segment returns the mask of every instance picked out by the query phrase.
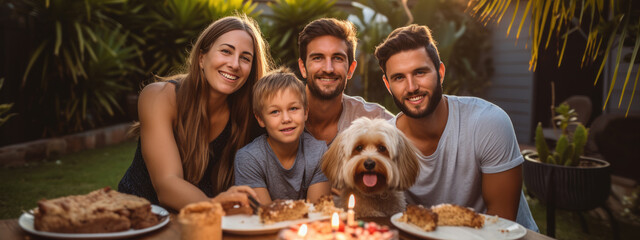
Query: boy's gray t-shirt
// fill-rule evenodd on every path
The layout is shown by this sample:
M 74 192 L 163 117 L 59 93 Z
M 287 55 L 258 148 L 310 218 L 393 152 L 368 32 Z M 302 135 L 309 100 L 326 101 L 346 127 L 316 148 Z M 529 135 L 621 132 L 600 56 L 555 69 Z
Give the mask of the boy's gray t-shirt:
M 312 137 L 309 133 L 303 132 L 300 138 L 296 159 L 293 165 L 290 169 L 285 169 L 281 164 L 267 141 L 267 135 L 265 134 L 260 136 L 237 152 L 235 160 L 235 185 L 247 185 L 253 188 L 267 188 L 272 200 L 279 199 L 306 199 L 308 187 L 316 183 L 329 181 L 322 172 L 320 166 L 320 162 L 322 155 L 326 152 L 327 147 L 324 141 L 319 141 Z
M 415 184 L 406 193 L 407 203 L 420 204 L 427 206 L 448 203 L 471 207 L 480 212 L 486 212 L 487 208 L 482 196 L 482 174 L 502 172 L 519 166 L 524 160 L 520 152 L 513 127 L 509 117 L 502 109 L 495 105 L 479 98 L 471 97 L 462 97 L 446 95 L 448 101 L 449 111 L 446 125 L 435 152 L 429 156 L 420 157 L 420 173 Z M 524 197 L 521 193 L 517 222 L 530 229 L 537 231 L 537 227 Z M 395 127 L 397 118 L 404 114 L 400 113 L 390 121 Z

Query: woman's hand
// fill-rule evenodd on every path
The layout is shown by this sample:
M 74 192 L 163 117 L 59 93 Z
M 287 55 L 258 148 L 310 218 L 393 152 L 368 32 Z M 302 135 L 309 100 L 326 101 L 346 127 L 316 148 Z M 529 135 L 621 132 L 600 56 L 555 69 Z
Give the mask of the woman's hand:
M 233 186 L 226 191 L 219 194 L 211 200 L 213 202 L 217 202 L 221 204 L 226 214 L 226 215 L 245 214 L 249 215 L 253 214 L 253 210 L 250 205 L 248 197 L 249 195 L 257 199 L 257 195 L 255 191 L 251 188 L 247 186 Z

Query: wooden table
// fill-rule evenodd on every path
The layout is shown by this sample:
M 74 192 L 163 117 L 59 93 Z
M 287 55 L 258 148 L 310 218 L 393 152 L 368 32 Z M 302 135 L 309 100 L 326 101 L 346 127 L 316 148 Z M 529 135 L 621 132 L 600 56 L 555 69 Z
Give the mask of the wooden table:
M 0 220 L 0 238 L 4 240 L 16 240 L 39 239 L 44 239 L 33 235 L 29 234 L 21 229 L 17 219 L 7 219 L 5 220 Z M 136 237 L 136 239 L 153 240 L 179 240 L 181 231 L 179 225 L 175 219 L 175 215 L 171 214 L 171 221 L 164 227 L 156 231 Z M 261 240 L 272 240 L 277 239 L 277 234 L 261 235 L 252 235 L 248 236 L 242 235 L 236 235 L 225 233 L 224 232 L 223 239 L 228 240 L 240 240 L 244 239 Z M 528 230 L 527 233 L 522 240 L 538 240 L 553 239 L 541 234 Z M 389 218 L 365 218 L 364 221 L 371 221 L 388 226 L 393 229 L 397 229 L 391 223 Z M 400 239 L 420 239 L 400 230 L 399 229 Z

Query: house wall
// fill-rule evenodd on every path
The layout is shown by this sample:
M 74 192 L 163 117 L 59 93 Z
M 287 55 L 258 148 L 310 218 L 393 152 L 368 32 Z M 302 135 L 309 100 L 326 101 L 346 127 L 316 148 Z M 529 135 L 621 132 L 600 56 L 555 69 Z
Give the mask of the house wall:
M 519 39 L 516 40 L 516 36 L 518 25 L 521 19 L 524 6 L 521 2 L 519 9 L 519 13 L 508 37 L 507 36 L 507 29 L 515 7 L 511 6 L 506 12 L 500 24 L 491 23 L 486 26 L 491 27 L 493 42 L 492 53 L 495 71 L 491 81 L 491 85 L 479 96 L 501 107 L 510 117 L 519 143 L 524 144 L 531 143 L 532 136 L 533 102 L 533 88 L 534 73 L 529 70 L 529 61 L 531 54 L 530 49 L 525 46 L 530 46 L 529 39 L 529 32 L 527 28 L 529 24 L 528 17 L 524 24 Z

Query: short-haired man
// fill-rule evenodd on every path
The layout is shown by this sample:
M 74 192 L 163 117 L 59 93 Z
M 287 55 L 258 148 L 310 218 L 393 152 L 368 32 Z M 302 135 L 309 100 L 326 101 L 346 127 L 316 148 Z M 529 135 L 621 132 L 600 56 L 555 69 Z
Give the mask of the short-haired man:
M 309 113 L 306 128 L 316 139 L 325 141 L 329 146 L 338 133 L 350 126 L 352 121 L 360 117 L 392 119 L 393 115 L 383 107 L 378 104 L 367 102 L 360 97 L 354 97 L 343 94 L 347 84 L 347 80 L 351 78 L 355 70 L 357 63 L 354 59 L 357 43 L 355 27 L 351 22 L 329 18 L 321 18 L 308 24 L 299 35 L 298 41 L 300 57 L 298 62 L 302 77 L 307 79 L 306 90 L 309 106 Z
M 443 95 L 442 84 L 445 74 L 445 66 L 440 60 L 438 51 L 427 26 L 410 25 L 395 30 L 376 48 L 375 55 L 384 74 L 383 79 L 396 104 L 403 111 L 390 121 L 410 139 L 422 153 L 420 171 L 417 181 L 406 193 L 408 202 L 428 206 L 443 203 L 451 203 L 471 207 L 478 211 L 516 221 L 531 230 L 538 230 L 521 190 L 522 181 L 521 166 L 523 161 L 510 119 L 506 113 L 497 106 L 479 98 Z

